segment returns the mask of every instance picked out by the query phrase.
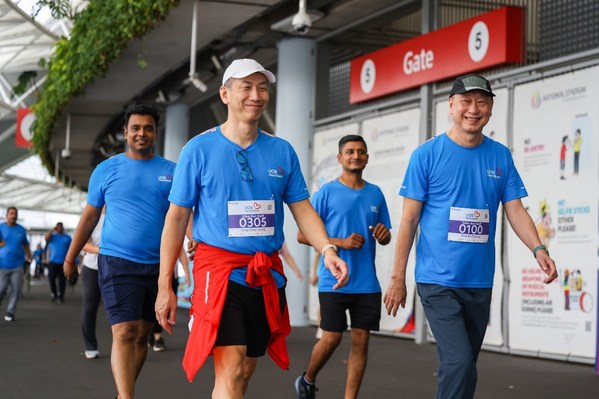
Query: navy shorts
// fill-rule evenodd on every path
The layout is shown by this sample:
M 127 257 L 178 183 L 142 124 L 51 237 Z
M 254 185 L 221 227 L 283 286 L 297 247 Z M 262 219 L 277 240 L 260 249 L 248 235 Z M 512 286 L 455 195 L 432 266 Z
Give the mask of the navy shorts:
M 319 292 L 320 312 L 321 317 L 320 328 L 326 331 L 335 332 L 343 332 L 348 328 L 346 312 L 349 311 L 351 322 L 351 327 L 371 331 L 378 331 L 381 317 L 381 293 L 356 294 L 352 294 L 329 292 Z
M 156 321 L 154 308 L 158 290 L 159 264 L 144 264 L 130 261 L 122 258 L 99 254 L 98 259 L 98 277 L 101 293 L 110 324 L 113 325 L 123 322 L 143 320 L 153 323 Z
M 246 352 L 246 357 L 261 357 L 265 354 L 270 336 L 270 330 L 267 320 L 262 290 L 248 287 L 229 281 L 228 288 L 219 326 L 216 342 L 213 346 L 223 346 L 242 345 L 247 347 Z M 286 303 L 285 288 L 278 289 L 281 314 L 284 310 Z

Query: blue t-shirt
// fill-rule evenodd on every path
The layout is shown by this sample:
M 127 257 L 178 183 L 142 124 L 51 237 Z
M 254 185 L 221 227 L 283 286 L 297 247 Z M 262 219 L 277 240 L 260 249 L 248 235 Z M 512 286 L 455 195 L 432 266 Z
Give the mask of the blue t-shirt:
M 44 252 L 43 249 L 39 248 L 41 249 L 36 249 L 33 254 L 33 256 L 37 264 L 41 266 L 42 262 L 42 257 Z
M 470 148 L 461 146 L 443 134 L 430 140 L 419 147 L 413 152 L 399 194 L 423 202 L 420 220 L 420 235 L 418 240 L 416 256 L 416 282 L 436 284 L 459 288 L 492 288 L 495 263 L 495 245 L 494 240 L 499 202 L 505 203 L 528 195 L 523 183 L 516 169 L 509 148 L 485 136 L 480 146 Z M 489 214 L 488 239 L 487 243 L 450 241 L 448 237 L 450 226 L 450 207 L 473 209 Z
M 342 184 L 337 179 L 324 185 L 313 195 L 312 202 L 313 206 L 324 222 L 329 237 L 344 238 L 355 232 L 365 237 L 366 241 L 360 249 L 338 249 L 338 256 L 347 263 L 349 270 L 349 279 L 346 285 L 336 290 L 332 288 L 337 281 L 328 269 L 324 267 L 323 257 L 321 256 L 319 264 L 319 292 L 360 293 L 377 293 L 382 291 L 377 278 L 375 264 L 376 242 L 369 228 L 381 223 L 390 229 L 391 225 L 387 205 L 383 194 L 379 187 L 367 182 L 363 188 L 356 190 Z
M 168 197 L 176 164 L 155 154 L 151 160 L 134 160 L 122 153 L 108 159 L 99 164 L 91 175 L 87 202 L 98 209 L 107 204 L 104 224 L 100 242 L 100 254 L 122 258 L 134 262 L 146 264 L 159 263 L 160 241 L 165 218 L 169 205 Z
M 176 205 L 194 209 L 193 234 L 194 240 L 236 253 L 251 254 L 258 252 L 273 253 L 283 245 L 284 203 L 293 203 L 309 198 L 309 193 L 300 169 L 299 161 L 295 152 L 289 143 L 282 139 L 260 131 L 256 140 L 243 151 L 242 147 L 226 138 L 219 127 L 215 127 L 191 139 L 181 151 L 169 200 Z M 254 221 L 267 227 L 262 233 L 266 235 L 238 236 L 245 233 L 239 215 L 244 212 L 266 215 L 255 219 L 248 217 L 245 227 Z M 244 285 L 245 270 L 236 269 L 231 279 Z M 268 206 L 274 206 L 274 214 L 262 212 Z M 243 180 L 248 177 L 246 165 L 251 172 L 252 180 Z
M 52 233 L 50 240 L 47 245 L 49 249 L 49 263 L 56 264 L 63 264 L 71 242 L 71 238 L 69 235 L 65 234 Z
M 2 223 L 0 226 L 0 237 L 5 240 L 5 245 L 0 250 L 0 268 L 5 269 L 12 269 L 23 266 L 25 259 L 24 245 L 29 245 L 25 228 L 18 224 L 11 227 L 6 223 Z

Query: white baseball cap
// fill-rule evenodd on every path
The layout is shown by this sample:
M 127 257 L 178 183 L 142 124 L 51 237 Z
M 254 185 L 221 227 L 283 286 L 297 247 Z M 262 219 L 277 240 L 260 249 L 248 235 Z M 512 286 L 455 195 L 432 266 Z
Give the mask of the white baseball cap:
M 276 78 L 274 74 L 266 69 L 254 59 L 245 59 L 237 59 L 232 62 L 225 71 L 223 77 L 222 84 L 224 85 L 226 81 L 232 78 L 243 78 L 255 73 L 261 73 L 267 78 L 268 82 L 272 83 L 276 83 Z

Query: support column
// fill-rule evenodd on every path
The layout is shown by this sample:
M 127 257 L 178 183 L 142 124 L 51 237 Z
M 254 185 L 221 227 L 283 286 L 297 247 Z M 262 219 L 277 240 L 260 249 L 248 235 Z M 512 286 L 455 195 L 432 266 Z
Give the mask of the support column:
M 420 125 L 420 133 L 419 142 L 423 143 L 428 139 L 432 129 L 433 97 L 432 84 L 428 84 L 420 87 L 420 96 L 421 100 L 420 105 L 421 116 Z M 427 342 L 427 323 L 423 307 L 416 292 L 414 308 L 415 308 L 415 343 L 419 344 L 423 344 Z M 436 0 L 431 4 L 428 2 L 423 2 L 422 11 L 422 35 L 436 29 L 436 14 L 438 9 L 438 1 Z M 415 246 L 412 251 L 416 251 Z
M 309 181 L 311 173 L 311 145 L 313 138 L 314 105 L 316 74 L 316 44 L 314 40 L 305 38 L 286 38 L 278 43 L 277 97 L 276 108 L 276 134 L 291 143 L 298 156 L 303 174 L 309 186 Z M 304 281 L 300 282 L 293 273 L 286 269 L 288 283 L 286 292 L 291 324 L 295 326 L 307 325 L 307 318 L 309 261 L 309 247 L 297 242 L 297 226 L 290 211 L 286 206 L 284 231 L 287 245 L 304 275 Z
M 186 104 L 171 104 L 166 107 L 164 143 L 164 150 L 163 157 L 174 162 L 177 162 L 179 157 L 179 153 L 188 140 L 189 124 L 189 106 Z

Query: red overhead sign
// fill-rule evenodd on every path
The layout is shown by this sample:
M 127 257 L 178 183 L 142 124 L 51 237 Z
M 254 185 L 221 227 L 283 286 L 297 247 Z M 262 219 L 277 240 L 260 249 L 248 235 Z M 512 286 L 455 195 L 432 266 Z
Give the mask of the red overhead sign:
M 17 110 L 17 117 L 16 138 L 15 145 L 18 147 L 31 147 L 32 143 L 31 141 L 33 134 L 32 125 L 35 120 L 35 115 L 30 108 L 21 108 Z
M 435 31 L 356 58 L 351 61 L 350 88 L 350 103 L 358 103 L 429 83 L 505 63 L 519 63 L 524 61 L 524 9 L 516 7 L 503 7 L 496 10 Z

